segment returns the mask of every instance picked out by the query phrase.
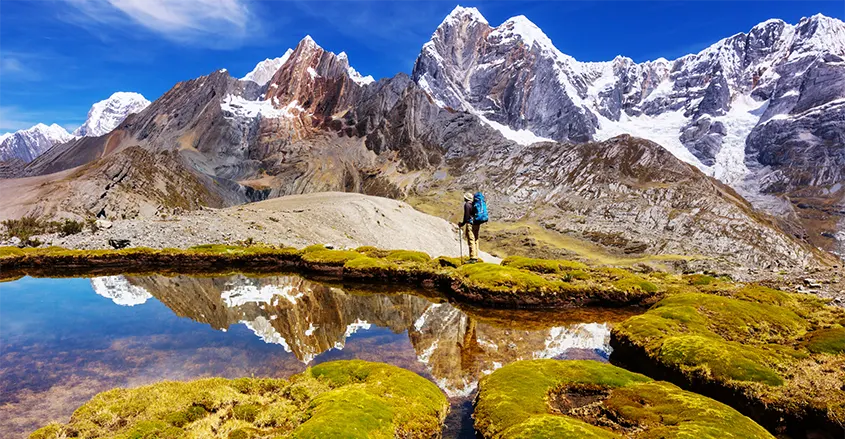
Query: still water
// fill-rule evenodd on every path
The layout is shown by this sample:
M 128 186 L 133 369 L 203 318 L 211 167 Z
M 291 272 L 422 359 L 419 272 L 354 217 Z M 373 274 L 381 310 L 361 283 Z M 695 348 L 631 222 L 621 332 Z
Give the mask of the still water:
M 357 287 L 331 286 L 291 275 L 256 277 L 238 275 L 221 277 L 163 276 L 113 276 L 88 279 L 24 279 L 0 284 L 0 429 L 4 437 L 19 438 L 51 420 L 66 421 L 76 408 L 98 392 L 115 387 L 134 387 L 162 380 L 186 380 L 210 376 L 236 377 L 243 376 L 287 377 L 317 363 L 341 359 L 359 359 L 384 362 L 412 370 L 435 382 L 452 400 L 453 408 L 443 437 L 452 438 L 472 437 L 471 400 L 479 379 L 499 367 L 519 359 L 546 358 L 608 360 L 610 325 L 632 315 L 629 310 L 560 311 L 555 312 L 495 311 L 459 307 L 437 297 L 416 291 L 373 291 Z

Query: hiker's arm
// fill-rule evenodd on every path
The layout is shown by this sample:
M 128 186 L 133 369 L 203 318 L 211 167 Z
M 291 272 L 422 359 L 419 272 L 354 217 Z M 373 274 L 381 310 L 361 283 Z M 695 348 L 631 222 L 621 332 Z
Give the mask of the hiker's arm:
M 472 223 L 471 222 L 472 216 L 472 205 L 469 203 L 464 203 L 464 214 L 462 222 L 458 225 L 461 226 Z

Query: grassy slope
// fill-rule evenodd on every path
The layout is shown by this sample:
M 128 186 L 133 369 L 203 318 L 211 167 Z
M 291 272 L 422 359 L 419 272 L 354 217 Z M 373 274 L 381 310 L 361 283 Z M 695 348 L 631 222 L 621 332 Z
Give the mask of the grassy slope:
M 653 263 L 660 268 L 670 261 L 696 259 L 696 257 L 670 254 L 651 255 L 634 257 L 617 254 L 587 239 L 582 239 L 547 229 L 528 218 L 517 221 L 501 221 L 488 223 L 484 226 L 481 244 L 482 250 L 501 257 L 516 255 L 541 254 L 544 258 L 556 253 L 569 253 L 592 264 L 626 266 L 631 266 L 638 263 Z M 428 196 L 412 196 L 405 200 L 416 209 L 427 214 L 440 217 L 455 223 L 460 222 L 460 207 L 463 202 L 461 193 L 449 192 L 436 197 Z M 533 240 L 535 245 L 528 247 L 523 242 L 525 238 Z M 538 250 L 537 245 L 545 250 Z

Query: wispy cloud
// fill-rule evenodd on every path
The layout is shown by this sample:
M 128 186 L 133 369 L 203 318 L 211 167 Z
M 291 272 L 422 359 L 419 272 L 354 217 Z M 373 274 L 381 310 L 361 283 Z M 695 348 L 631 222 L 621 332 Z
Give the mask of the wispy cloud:
M 36 81 L 40 79 L 40 75 L 36 71 L 26 64 L 23 58 L 12 55 L 5 54 L 0 56 L 0 77 L 5 81 L 12 80 L 19 81 Z
M 103 26 L 124 32 L 127 25 L 139 26 L 176 42 L 214 48 L 227 48 L 238 47 L 248 39 L 260 33 L 260 20 L 252 13 L 249 0 L 63 0 L 83 16 L 72 21 L 96 32 L 101 31 Z
M 11 74 L 22 73 L 25 69 L 19 60 L 15 58 L 4 58 L 0 60 L 0 73 Z
M 10 107 L 0 106 L 0 132 L 11 132 L 28 128 L 38 123 L 28 119 L 27 115 L 22 114 L 14 107 Z

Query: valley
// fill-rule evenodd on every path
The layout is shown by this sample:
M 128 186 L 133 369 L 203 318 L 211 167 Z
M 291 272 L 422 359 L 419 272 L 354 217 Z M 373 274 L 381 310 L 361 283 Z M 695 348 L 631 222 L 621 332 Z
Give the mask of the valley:
M 432 21 L 426 17 L 443 5 L 415 3 L 414 20 L 389 14 L 406 3 L 379 5 L 377 25 L 366 28 L 368 5 L 352 4 L 294 16 L 309 3 L 169 0 L 162 2 L 70 2 L 43 6 L 61 18 L 24 13 L 27 3 L 3 5 L 4 44 L 28 35 L 17 23 L 46 20 L 36 40 L 51 46 L 73 33 L 72 65 L 59 63 L 66 55 L 21 51 L 3 52 L 0 157 L 0 436 L 14 438 L 206 439 L 357 438 L 637 438 L 838 439 L 845 435 L 845 29 L 841 16 L 780 14 L 788 4 L 714 18 L 708 9 L 660 30 L 608 22 L 590 44 L 633 49 L 618 38 L 620 29 L 676 45 L 674 57 L 647 60 L 641 47 L 614 57 L 605 50 L 564 53 L 584 45 L 559 38 L 586 25 L 555 9 L 556 23 L 538 13 L 549 5 L 487 4 L 483 8 L 457 6 Z M 49 59 L 55 77 L 75 78 L 47 86 L 29 67 Z M 698 33 L 712 41 L 678 53 L 678 48 Z M 601 15 L 616 17 L 631 5 L 615 4 Z M 118 36 L 102 32 L 124 19 Z M 68 28 L 97 24 L 79 36 Z M 596 7 L 584 2 L 568 13 Z

